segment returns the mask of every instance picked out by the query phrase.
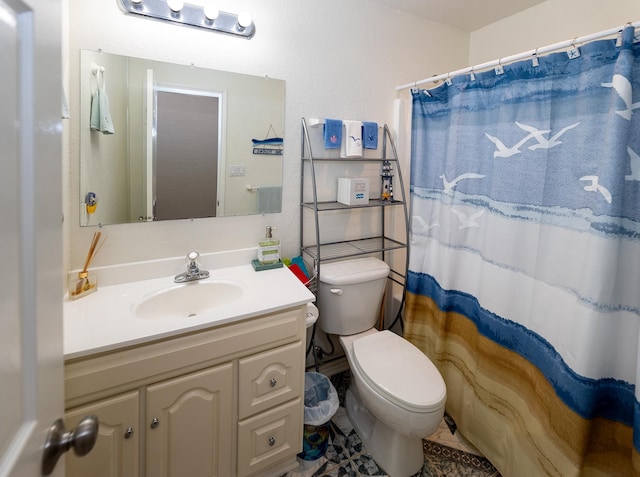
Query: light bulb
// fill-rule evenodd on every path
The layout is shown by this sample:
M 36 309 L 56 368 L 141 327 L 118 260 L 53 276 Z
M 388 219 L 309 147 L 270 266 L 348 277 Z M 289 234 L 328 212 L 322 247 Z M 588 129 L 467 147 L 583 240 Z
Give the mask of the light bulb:
M 244 29 L 251 25 L 252 21 L 250 14 L 246 13 L 240 13 L 238 16 L 238 24 L 242 30 L 243 29 Z
M 219 14 L 219 10 L 211 5 L 208 5 L 204 7 L 204 14 L 207 20 L 213 22 L 218 18 Z
M 183 8 L 184 4 L 183 0 L 167 0 L 167 3 L 169 7 L 172 12 L 176 13 L 180 12 Z

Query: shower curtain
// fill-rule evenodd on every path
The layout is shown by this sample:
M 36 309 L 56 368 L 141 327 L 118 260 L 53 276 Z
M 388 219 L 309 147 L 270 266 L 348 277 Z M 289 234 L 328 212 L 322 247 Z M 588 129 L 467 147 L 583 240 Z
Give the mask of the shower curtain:
M 412 232 L 403 335 L 426 353 L 439 368 L 447 385 L 447 410 L 464 436 L 483 452 L 505 476 L 640 475 L 640 411 L 638 383 L 640 298 L 640 43 L 634 45 L 634 29 L 628 26 L 617 39 L 595 41 L 560 52 L 452 79 L 432 90 L 413 91 L 411 180 Z

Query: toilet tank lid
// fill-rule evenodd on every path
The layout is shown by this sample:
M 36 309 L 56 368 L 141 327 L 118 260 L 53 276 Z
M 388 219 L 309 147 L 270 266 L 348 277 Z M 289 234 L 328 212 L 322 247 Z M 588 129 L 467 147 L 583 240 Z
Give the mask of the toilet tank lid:
M 332 285 L 344 285 L 365 282 L 387 277 L 391 268 L 384 262 L 374 257 L 363 258 L 331 262 L 321 265 L 320 272 L 320 282 Z

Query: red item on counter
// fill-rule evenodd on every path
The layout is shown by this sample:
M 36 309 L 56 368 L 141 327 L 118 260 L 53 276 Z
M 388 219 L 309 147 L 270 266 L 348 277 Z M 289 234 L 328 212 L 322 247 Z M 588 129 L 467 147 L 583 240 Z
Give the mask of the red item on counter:
M 302 270 L 299 266 L 295 264 L 291 264 L 288 268 L 303 284 L 306 284 L 309 280 L 305 273 Z

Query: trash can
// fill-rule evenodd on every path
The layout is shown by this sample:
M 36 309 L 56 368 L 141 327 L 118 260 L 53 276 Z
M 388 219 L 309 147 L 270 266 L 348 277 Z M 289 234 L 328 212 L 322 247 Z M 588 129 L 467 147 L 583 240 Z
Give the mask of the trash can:
M 337 392 L 329 379 L 325 376 L 316 372 L 306 372 L 305 377 L 304 414 L 303 451 L 297 455 L 302 459 L 308 461 L 316 460 L 324 455 L 328 446 L 329 428 L 329 422 L 338 409 L 339 405 L 339 400 Z

